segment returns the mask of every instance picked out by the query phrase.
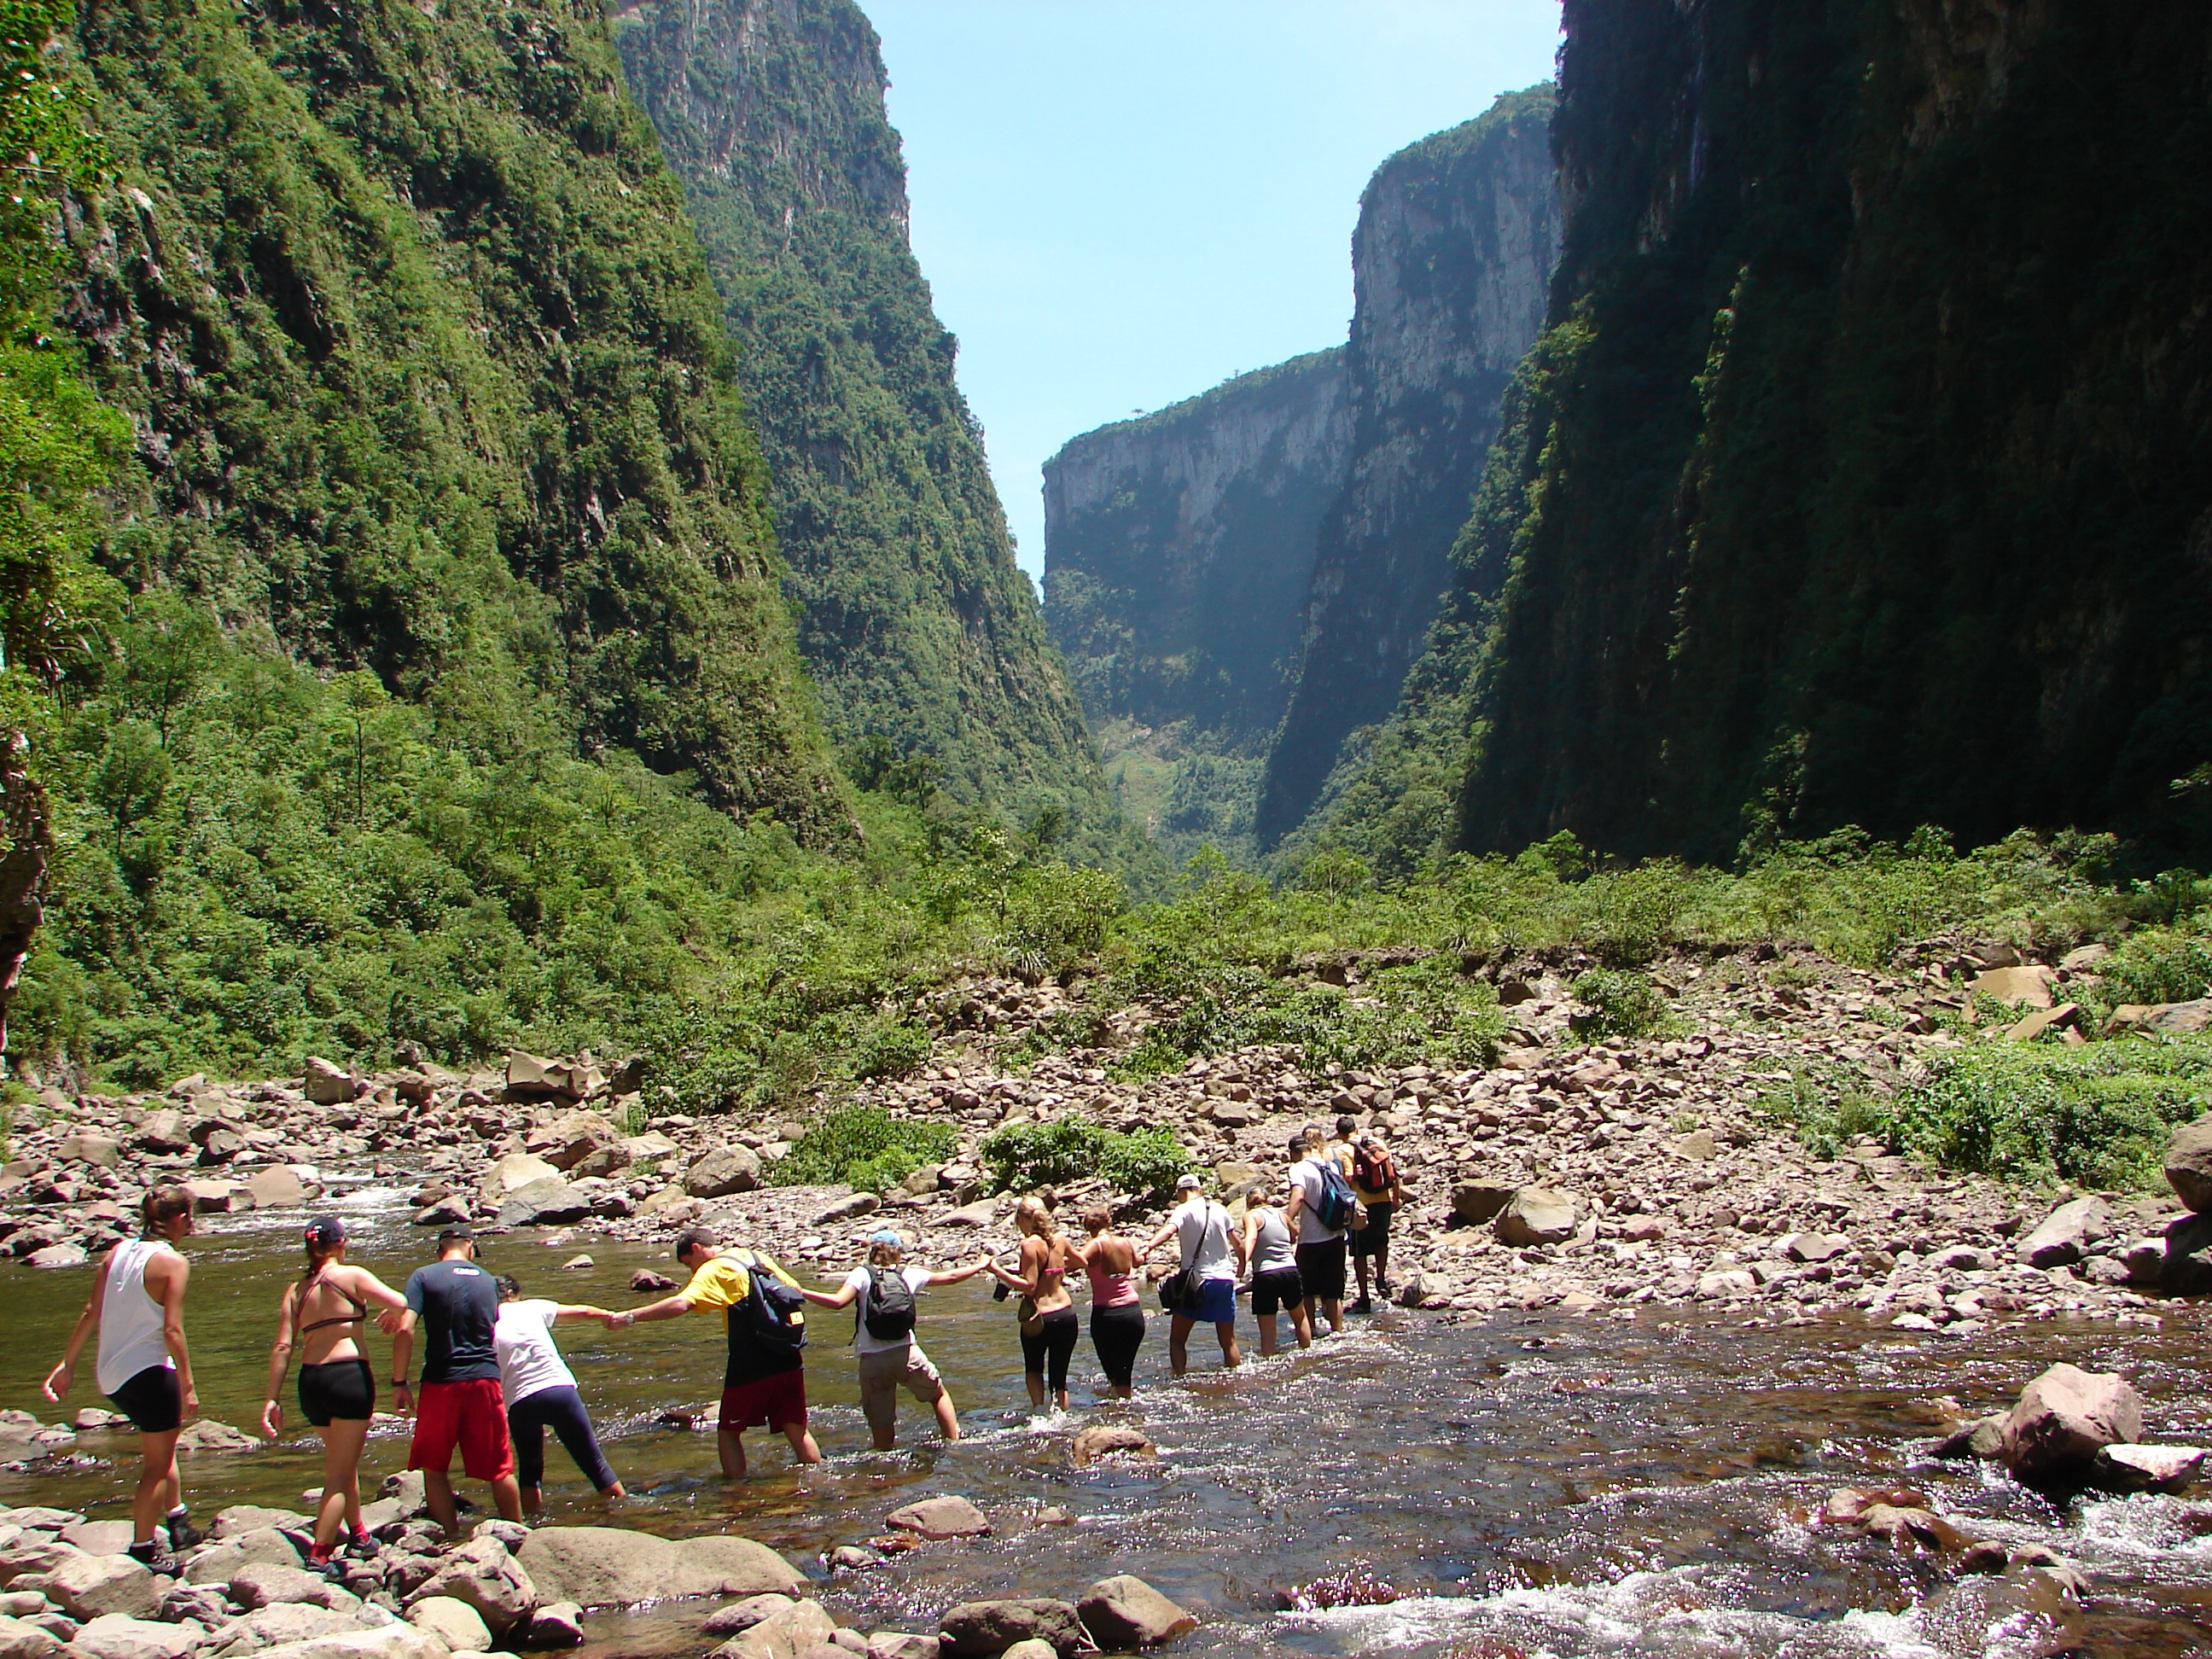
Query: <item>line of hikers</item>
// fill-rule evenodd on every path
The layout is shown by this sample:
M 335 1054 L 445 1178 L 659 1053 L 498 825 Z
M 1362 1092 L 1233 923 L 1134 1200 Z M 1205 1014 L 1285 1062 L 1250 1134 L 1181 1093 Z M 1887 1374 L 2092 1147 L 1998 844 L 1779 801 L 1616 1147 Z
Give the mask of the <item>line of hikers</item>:
M 1044 1200 L 1024 1196 L 1014 1212 L 1021 1249 L 1012 1269 L 985 1255 L 943 1272 L 905 1265 L 902 1236 L 884 1228 L 836 1291 L 807 1290 L 764 1252 L 725 1248 L 713 1230 L 696 1226 L 678 1237 L 673 1254 L 690 1279 L 670 1297 L 629 1311 L 523 1297 L 517 1281 L 480 1267 L 473 1231 L 454 1224 L 437 1235 L 437 1256 L 397 1291 L 345 1258 L 349 1239 L 337 1216 L 316 1217 L 303 1231 L 307 1270 L 281 1294 L 260 1426 L 272 1439 L 283 1431 L 283 1384 L 296 1355 L 298 1408 L 324 1441 L 325 1474 L 308 1566 L 337 1577 L 340 1553 L 365 1558 L 377 1548 L 363 1526 L 357 1474 L 378 1388 L 363 1346 L 372 1310 L 392 1343 L 390 1382 L 398 1411 L 416 1419 L 407 1467 L 423 1474 L 428 1509 L 450 1536 L 459 1524 L 450 1466 L 458 1450 L 467 1478 L 489 1482 L 500 1515 L 515 1520 L 540 1505 L 547 1428 L 604 1498 L 625 1497 L 552 1334 L 558 1322 L 594 1320 L 611 1330 L 702 1311 L 724 1315 L 728 1352 L 717 1419 L 719 1462 L 726 1477 L 746 1474 L 745 1431 L 782 1432 L 800 1462 L 822 1461 L 808 1425 L 804 1365 L 806 1304 L 853 1311 L 862 1409 L 878 1450 L 894 1446 L 899 1389 L 930 1406 L 945 1439 L 960 1438 L 959 1421 L 941 1376 L 916 1339 L 918 1294 L 988 1273 L 1018 1305 L 1025 1382 L 1032 1407 L 1067 1406 L 1067 1377 L 1079 1330 L 1068 1279 L 1079 1267 L 1091 1286 L 1091 1334 L 1111 1395 L 1128 1398 L 1147 1323 L 1138 1283 L 1145 1260 L 1173 1240 L 1178 1265 L 1159 1279 L 1174 1376 L 1186 1373 L 1188 1335 L 1200 1322 L 1213 1324 L 1226 1367 L 1240 1364 L 1235 1304 L 1246 1269 L 1264 1358 L 1278 1352 L 1278 1318 L 1287 1312 L 1300 1347 L 1312 1345 L 1316 1304 L 1334 1333 L 1343 1330 L 1347 1257 L 1358 1274 L 1357 1313 L 1370 1309 L 1370 1285 L 1387 1297 L 1389 1226 L 1403 1192 L 1387 1148 L 1343 1117 L 1333 1142 L 1315 1125 L 1291 1139 L 1290 1170 L 1275 1203 L 1250 1194 L 1241 1226 L 1193 1174 L 1181 1177 L 1174 1212 L 1142 1243 L 1118 1235 L 1104 1206 L 1085 1211 L 1082 1243 L 1060 1232 Z M 142 1436 L 131 1555 L 159 1572 L 202 1540 L 180 1491 L 175 1445 L 198 1403 L 182 1314 L 191 1265 L 176 1247 L 192 1230 L 192 1195 L 173 1185 L 146 1195 L 140 1237 L 117 1244 L 100 1260 L 88 1300 L 42 1390 L 53 1401 L 68 1392 L 80 1352 L 96 1328 L 98 1387 Z M 419 1388 L 411 1367 L 419 1331 L 423 1352 Z

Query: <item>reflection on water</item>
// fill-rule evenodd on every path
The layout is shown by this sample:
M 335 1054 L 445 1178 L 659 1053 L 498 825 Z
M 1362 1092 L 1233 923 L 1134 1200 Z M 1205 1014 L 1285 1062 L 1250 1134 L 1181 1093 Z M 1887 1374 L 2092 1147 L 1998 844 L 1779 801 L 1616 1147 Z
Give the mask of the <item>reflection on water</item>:
M 1586 1656 L 2035 1655 L 2077 1635 L 2098 1656 L 2175 1656 L 2212 1649 L 2212 1502 L 2150 1496 L 2088 1502 L 2063 1515 L 1988 1470 L 1920 1462 L 1947 1394 L 1972 1412 L 2002 1404 L 2053 1359 L 2128 1373 L 2149 1401 L 2149 1438 L 2203 1440 L 2202 1312 L 2177 1307 L 2162 1331 L 2040 1325 L 1960 1344 L 1838 1322 L 1753 1330 L 1705 1314 L 1617 1322 L 1518 1316 L 1455 1327 L 1388 1314 L 1308 1354 L 1168 1382 L 1164 1328 L 1146 1345 L 1135 1402 L 1099 1406 L 1087 1346 L 1079 1353 L 1073 1413 L 1030 1417 L 1011 1310 L 974 1282 L 926 1296 L 922 1339 L 948 1378 L 969 1438 L 940 1446 L 921 1407 L 903 1406 L 899 1451 L 869 1452 L 842 1316 L 819 1313 L 808 1379 L 826 1466 L 793 1470 L 780 1440 L 754 1437 L 755 1479 L 733 1487 L 714 1476 L 711 1435 L 663 1426 L 661 1412 L 703 1407 L 720 1384 L 720 1322 L 707 1316 L 614 1334 L 564 1326 L 561 1339 L 633 1500 L 622 1523 L 673 1534 L 736 1527 L 812 1564 L 824 1550 L 880 1532 L 886 1511 L 930 1492 L 966 1492 L 1000 1523 L 992 1539 L 918 1547 L 883 1567 L 825 1583 L 826 1602 L 860 1628 L 927 1628 L 951 1601 L 999 1595 L 1073 1595 L 1106 1573 L 1137 1572 L 1207 1619 L 1176 1651 L 1225 1655 Z M 2095 1592 L 2076 1632 L 1996 1580 L 1952 1585 L 1936 1564 L 1808 1526 L 1830 1489 L 1908 1477 L 1975 1537 L 2049 1543 L 2089 1569 Z M 190 1328 L 208 1414 L 244 1426 L 257 1419 L 274 1301 L 295 1264 L 292 1218 L 254 1217 L 198 1242 Z M 550 1249 L 521 1236 L 490 1243 L 487 1260 L 538 1294 L 623 1306 L 634 1268 L 669 1264 L 640 1248 L 584 1238 Z M 16 1271 L 5 1278 L 12 1318 L 0 1405 L 56 1414 L 35 1395 L 87 1286 L 83 1273 Z M 292 1504 L 319 1476 L 314 1442 L 296 1437 L 263 1455 L 195 1457 L 187 1476 L 203 1510 L 243 1499 Z M 82 1437 L 76 1466 L 0 1479 L 0 1498 L 119 1513 L 127 1501 L 128 1439 Z M 593 1655 L 696 1652 L 698 1609 L 596 1621 Z M 1161 1464 L 1072 1468 L 1068 1433 L 1103 1416 L 1138 1424 L 1161 1445 Z M 1312 1613 L 1280 1612 L 1293 1585 L 1358 1565 L 1398 1589 L 1396 1602 Z M 354 1255 L 396 1284 L 425 1254 L 422 1235 L 381 1223 Z M 592 1521 L 599 1507 L 558 1449 L 549 1447 L 548 1494 L 556 1520 Z M 371 1479 L 402 1466 L 406 1440 L 397 1427 L 371 1440 Z M 580 1249 L 598 1259 L 586 1272 L 556 1266 Z

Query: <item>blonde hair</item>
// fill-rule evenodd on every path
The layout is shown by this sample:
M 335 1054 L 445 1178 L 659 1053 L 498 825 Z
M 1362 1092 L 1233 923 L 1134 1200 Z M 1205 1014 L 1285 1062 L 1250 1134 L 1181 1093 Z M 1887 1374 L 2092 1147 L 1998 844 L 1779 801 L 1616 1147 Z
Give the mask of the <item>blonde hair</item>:
M 1033 1194 L 1020 1198 L 1016 1207 L 1015 1218 L 1018 1230 L 1026 1233 L 1036 1233 L 1048 1237 L 1055 1231 L 1050 1207 L 1040 1198 Z

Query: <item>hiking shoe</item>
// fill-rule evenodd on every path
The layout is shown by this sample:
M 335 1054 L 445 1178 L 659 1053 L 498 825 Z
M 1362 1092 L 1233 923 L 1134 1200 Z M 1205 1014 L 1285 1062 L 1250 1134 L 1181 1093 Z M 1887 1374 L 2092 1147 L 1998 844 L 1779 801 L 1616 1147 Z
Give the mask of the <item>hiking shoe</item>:
M 1347 1311 L 1353 1314 L 1366 1315 L 1371 1314 L 1373 1310 L 1373 1304 L 1370 1298 L 1362 1297 L 1348 1305 Z
M 167 1518 L 165 1523 L 173 1549 L 180 1554 L 192 1550 L 205 1540 L 206 1532 L 192 1524 L 187 1516 L 179 1515 Z
M 177 1557 L 163 1547 L 158 1540 L 143 1547 L 131 1546 L 125 1553 L 155 1575 L 173 1577 L 179 1577 L 182 1570 Z
M 344 1564 L 333 1553 L 319 1557 L 311 1554 L 303 1563 L 303 1571 L 335 1583 L 342 1583 L 344 1576 Z
M 374 1537 L 365 1533 L 354 1534 L 344 1546 L 344 1554 L 356 1560 L 371 1560 L 380 1553 L 380 1547 Z

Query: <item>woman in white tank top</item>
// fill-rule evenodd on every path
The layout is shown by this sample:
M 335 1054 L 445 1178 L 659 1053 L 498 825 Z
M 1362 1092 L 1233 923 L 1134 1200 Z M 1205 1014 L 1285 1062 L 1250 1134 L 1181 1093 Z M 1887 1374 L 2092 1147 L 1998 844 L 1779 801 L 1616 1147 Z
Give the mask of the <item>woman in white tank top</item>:
M 182 1501 L 174 1449 L 184 1420 L 198 1411 L 182 1322 L 182 1303 L 191 1269 L 174 1245 L 192 1231 L 192 1198 L 184 1188 L 155 1188 L 143 1200 L 142 1237 L 116 1244 L 101 1261 L 89 1298 L 71 1334 L 62 1362 L 44 1379 L 45 1397 L 58 1402 L 70 1389 L 79 1353 L 95 1327 L 99 1333 L 95 1376 L 100 1389 L 141 1432 L 142 1468 L 133 1502 L 133 1540 L 128 1553 L 156 1571 L 172 1571 L 176 1565 L 158 1540 L 156 1528 L 165 1516 L 171 1548 L 186 1550 L 202 1540 Z

